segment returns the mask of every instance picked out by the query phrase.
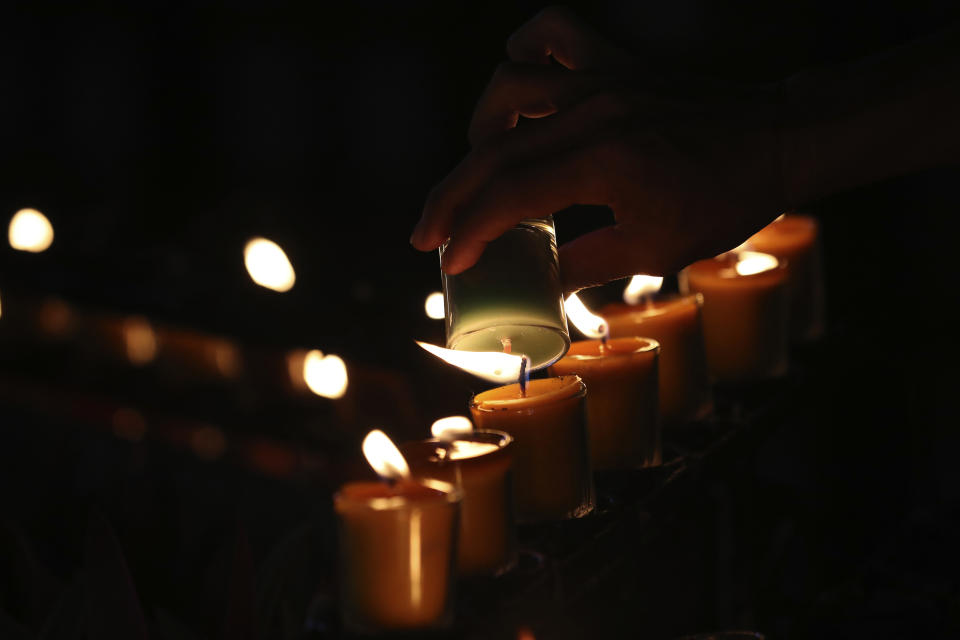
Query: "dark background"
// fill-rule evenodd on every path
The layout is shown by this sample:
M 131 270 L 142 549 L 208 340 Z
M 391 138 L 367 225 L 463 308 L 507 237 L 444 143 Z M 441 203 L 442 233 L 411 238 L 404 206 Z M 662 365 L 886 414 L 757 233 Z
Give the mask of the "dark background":
M 0 219 L 31 206 L 47 214 L 57 234 L 51 250 L 33 256 L 0 246 L 0 345 L 3 349 L 0 385 L 5 609 L 35 630 L 97 552 L 84 543 L 88 515 L 103 512 L 116 531 L 149 618 L 214 636 L 221 625 L 237 529 L 249 538 L 257 566 L 304 520 L 325 532 L 310 539 L 319 564 L 330 565 L 329 490 L 354 472 L 357 437 L 372 425 L 412 437 L 438 416 L 459 411 L 476 384 L 419 354 L 412 339 L 442 340 L 442 323 L 425 319 L 422 300 L 440 287 L 437 255 L 416 253 L 406 242 L 426 193 L 468 150 L 465 131 L 473 104 L 503 54 L 506 36 L 541 8 L 540 3 L 451 2 L 250 3 L 6 3 L 0 10 Z M 801 614 L 827 625 L 820 637 L 857 637 L 865 619 L 882 632 L 886 614 L 907 626 L 936 617 L 923 598 L 956 610 L 955 562 L 945 532 L 956 531 L 955 500 L 955 342 L 949 306 L 956 300 L 954 270 L 957 168 L 943 168 L 809 203 L 823 225 L 831 353 L 812 398 L 799 400 L 792 430 L 762 450 L 755 467 L 770 512 L 789 515 L 783 581 L 767 594 L 766 621 L 786 634 Z M 581 16 L 661 72 L 683 71 L 740 81 L 769 81 L 808 67 L 850 60 L 922 36 L 958 18 L 950 2 L 679 2 L 571 3 Z M 13 329 L 18 300 L 40 300 L 52 295 L 87 313 L 140 314 L 153 321 L 227 337 L 256 355 L 316 347 L 346 359 L 353 389 L 348 405 L 265 392 L 279 372 L 250 359 L 251 377 L 232 385 L 197 385 L 168 370 L 136 370 L 102 363 L 80 344 L 61 351 L 38 347 Z M 272 238 L 285 249 L 298 274 L 294 290 L 280 295 L 252 284 L 243 267 L 242 246 L 254 234 Z M 152 435 L 155 412 L 175 423 L 161 441 L 126 442 L 110 431 L 114 409 L 130 405 L 143 410 Z M 209 464 L 184 432 L 212 422 L 228 438 L 228 459 Z M 35 559 L 23 575 L 48 575 L 50 586 L 28 615 L 13 586 L 23 556 Z M 871 596 L 866 561 L 879 562 L 895 584 L 920 573 L 907 597 Z M 559 214 L 560 241 L 610 218 L 594 209 Z M 804 609 L 838 591 L 863 595 L 854 607 Z M 896 549 L 928 550 L 919 566 Z M 895 566 L 876 560 L 877 548 L 891 550 Z M 954 596 L 929 596 L 932 583 Z M 592 296 L 617 296 L 619 284 Z M 693 632 L 693 621 L 670 628 Z

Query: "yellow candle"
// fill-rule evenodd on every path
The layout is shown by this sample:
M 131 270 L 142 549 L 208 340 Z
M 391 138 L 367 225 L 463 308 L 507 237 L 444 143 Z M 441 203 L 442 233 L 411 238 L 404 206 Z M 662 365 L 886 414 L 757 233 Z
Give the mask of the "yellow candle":
M 659 403 L 661 416 L 666 424 L 681 424 L 703 418 L 713 409 L 704 345 L 701 308 L 703 303 L 702 295 L 694 295 L 664 299 L 648 299 L 637 305 L 611 304 L 604 308 L 601 313 L 607 321 L 611 337 L 643 336 L 656 340 L 661 346 L 659 361 Z
M 819 338 L 823 333 L 824 300 L 821 256 L 820 252 L 818 222 L 810 216 L 794 214 L 785 214 L 749 238 L 746 245 L 749 249 L 770 254 L 787 263 L 787 276 L 790 301 L 790 334 L 795 340 L 810 341 Z
M 708 367 L 711 375 L 718 383 L 739 384 L 782 375 L 786 372 L 788 363 L 786 267 L 771 255 L 745 251 L 737 254 L 731 253 L 694 263 L 680 273 L 681 291 L 702 293 L 703 297 L 703 328 Z
M 660 347 L 656 341 L 640 337 L 613 338 L 604 343 L 600 340 L 574 342 L 566 356 L 550 367 L 552 375 L 580 375 L 587 387 L 588 428 L 591 459 L 594 469 L 615 469 L 658 465 L 661 461 L 661 445 L 658 406 L 658 362 Z
M 461 513 L 458 541 L 458 570 L 461 575 L 498 575 L 510 569 L 516 563 L 516 538 L 512 475 L 512 437 L 505 433 L 496 431 L 478 431 L 457 436 L 456 440 L 447 442 L 435 439 L 404 444 L 402 450 L 414 475 L 442 480 L 457 486 L 462 494 Z
M 458 508 L 460 495 L 452 485 L 435 481 L 419 482 L 401 480 L 392 485 L 381 482 L 357 482 L 344 485 L 334 497 L 335 510 L 338 517 L 341 561 L 342 605 L 345 625 L 352 630 L 367 633 L 393 629 L 413 629 L 447 626 L 452 620 L 452 582 Z
M 509 433 L 515 440 L 514 457 L 515 494 L 518 519 L 524 522 L 556 520 L 587 515 L 594 507 L 594 490 L 589 460 L 585 407 L 586 388 L 582 380 L 576 376 L 530 380 L 524 395 L 518 383 L 495 388 L 474 397 L 470 408 L 474 424 L 481 430 L 497 430 Z

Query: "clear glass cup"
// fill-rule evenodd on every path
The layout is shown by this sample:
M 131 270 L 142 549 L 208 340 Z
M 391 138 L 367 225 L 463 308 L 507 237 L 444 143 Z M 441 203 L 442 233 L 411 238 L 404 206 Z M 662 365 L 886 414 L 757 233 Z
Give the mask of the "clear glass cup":
M 469 351 L 507 351 L 528 356 L 532 370 L 546 367 L 564 355 L 569 347 L 570 341 L 563 304 L 555 231 L 552 216 L 542 219 L 525 220 L 489 244 L 477 264 L 462 273 L 452 276 L 443 273 L 443 289 L 445 299 L 447 348 Z

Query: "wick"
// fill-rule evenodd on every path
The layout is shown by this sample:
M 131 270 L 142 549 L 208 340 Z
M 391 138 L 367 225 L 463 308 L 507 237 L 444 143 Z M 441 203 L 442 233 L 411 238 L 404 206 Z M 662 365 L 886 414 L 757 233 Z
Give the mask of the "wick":
M 510 337 L 506 337 L 501 339 L 501 343 L 503 348 L 503 352 L 509 354 L 512 352 L 512 341 Z
M 521 396 L 526 398 L 526 388 L 529 380 L 528 363 L 528 359 L 526 356 L 522 356 L 519 378 L 518 382 L 520 387 Z

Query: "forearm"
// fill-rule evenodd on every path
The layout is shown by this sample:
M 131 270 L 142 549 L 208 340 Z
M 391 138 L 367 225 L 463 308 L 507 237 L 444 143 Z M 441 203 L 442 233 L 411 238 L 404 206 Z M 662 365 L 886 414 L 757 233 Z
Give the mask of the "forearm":
M 784 104 L 783 154 L 784 186 L 789 206 L 798 206 L 836 192 L 941 164 L 960 162 L 960 26 L 879 56 L 835 69 L 804 73 L 788 79 L 782 85 Z

